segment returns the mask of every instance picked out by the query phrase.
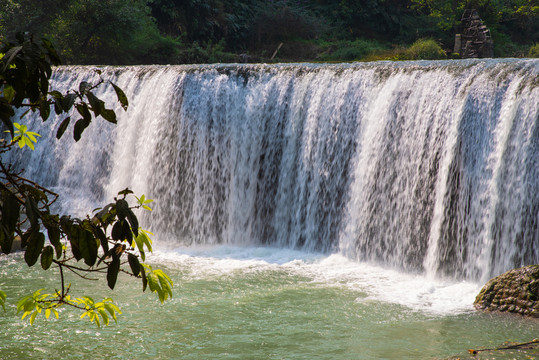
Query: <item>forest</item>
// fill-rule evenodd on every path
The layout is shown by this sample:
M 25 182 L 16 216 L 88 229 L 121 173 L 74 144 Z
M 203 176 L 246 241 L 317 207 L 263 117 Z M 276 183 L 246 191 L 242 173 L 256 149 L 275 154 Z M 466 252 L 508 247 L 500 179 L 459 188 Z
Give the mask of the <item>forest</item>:
M 100 0 L 0 0 L 0 41 L 12 41 L 16 33 L 22 31 L 50 39 L 66 64 L 174 64 L 230 62 L 296 62 L 301 61 L 320 62 L 362 61 L 388 59 L 395 60 L 430 58 L 457 58 L 461 55 L 453 52 L 455 34 L 460 31 L 462 15 L 465 9 L 476 9 L 484 23 L 489 28 L 493 40 L 495 57 L 539 57 L 539 5 L 536 0 L 340 0 Z

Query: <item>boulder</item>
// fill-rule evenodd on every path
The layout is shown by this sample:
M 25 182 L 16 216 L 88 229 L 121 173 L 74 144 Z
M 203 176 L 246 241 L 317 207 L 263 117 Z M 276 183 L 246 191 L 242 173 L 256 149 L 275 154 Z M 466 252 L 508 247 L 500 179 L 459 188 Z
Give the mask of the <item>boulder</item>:
M 539 265 L 531 265 L 520 268 L 511 270 L 488 281 L 477 296 L 473 305 L 479 310 L 509 312 L 539 318 Z

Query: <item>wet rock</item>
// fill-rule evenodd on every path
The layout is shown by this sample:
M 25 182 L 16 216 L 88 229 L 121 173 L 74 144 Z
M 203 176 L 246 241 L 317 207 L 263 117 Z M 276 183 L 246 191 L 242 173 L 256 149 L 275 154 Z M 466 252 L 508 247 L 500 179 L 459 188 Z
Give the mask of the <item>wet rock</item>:
M 477 309 L 491 311 L 511 312 L 533 317 L 539 317 L 539 265 L 532 265 L 511 270 L 488 281 L 477 296 L 475 300 L 474 305 Z

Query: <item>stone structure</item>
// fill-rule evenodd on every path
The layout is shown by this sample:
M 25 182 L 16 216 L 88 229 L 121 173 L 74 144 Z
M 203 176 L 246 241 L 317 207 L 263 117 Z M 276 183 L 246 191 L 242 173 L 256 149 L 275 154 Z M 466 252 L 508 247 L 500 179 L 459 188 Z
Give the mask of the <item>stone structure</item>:
M 475 299 L 474 305 L 477 309 L 491 311 L 496 311 L 517 313 L 523 315 L 539 318 L 539 265 L 531 265 L 524 267 L 512 270 L 490 280 L 482 289 Z
M 475 9 L 466 9 L 461 20 L 462 33 L 455 36 L 455 41 L 454 52 L 459 54 L 463 58 L 489 58 L 493 57 L 493 42 L 490 35 L 490 31 L 483 23 Z

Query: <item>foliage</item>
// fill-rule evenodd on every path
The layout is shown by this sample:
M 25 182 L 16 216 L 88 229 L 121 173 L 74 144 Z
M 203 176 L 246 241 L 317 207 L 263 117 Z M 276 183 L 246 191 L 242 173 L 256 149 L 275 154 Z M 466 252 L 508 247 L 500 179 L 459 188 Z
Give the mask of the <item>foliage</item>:
M 39 36 L 45 36 L 51 39 L 64 59 L 69 63 L 90 64 L 128 64 L 146 62 L 170 62 L 176 54 L 179 43 L 172 38 L 160 35 L 154 20 L 150 15 L 150 10 L 146 0 L 104 0 L 100 1 L 86 0 L 46 0 L 42 1 L 26 0 L 3 0 L 11 4 L 0 11 L 1 24 L 7 29 L 12 30 L 3 37 L 11 39 L 16 31 L 29 31 Z
M 407 58 L 412 60 L 429 59 L 442 59 L 446 58 L 446 54 L 437 42 L 431 39 L 420 39 L 413 43 L 405 52 Z
M 0 161 L 0 247 L 3 253 L 11 254 L 15 240 L 19 241 L 24 252 L 24 260 L 29 267 L 39 262 L 43 269 L 58 268 L 61 288 L 50 295 L 39 290 L 19 301 L 17 308 L 23 319 L 28 316 L 32 324 L 40 313 L 48 319 L 52 313 L 58 318 L 57 309 L 62 306 L 69 306 L 83 311 L 81 318 L 86 317 L 97 325 L 108 324 L 111 317 L 114 321 L 121 312 L 109 298 L 97 302 L 87 296 L 76 297 L 70 293 L 71 284 L 65 284 L 64 273 L 67 269 L 85 279 L 98 274 L 106 274 L 107 285 L 114 290 L 120 271 L 141 279 L 143 292 L 148 287 L 157 294 L 161 302 L 172 296 L 173 281 L 163 272 L 144 263 L 147 251 L 152 252 L 151 233 L 140 228 L 134 209 L 141 208 L 152 211 L 148 205 L 152 201 L 143 196 L 136 198 L 138 205 L 130 206 L 128 202 L 133 193 L 128 189 L 119 192 L 114 201 L 82 218 L 56 214 L 52 209 L 59 195 L 26 178 L 2 157 Z M 33 147 L 39 135 L 28 130 L 27 126 L 12 121 L 16 108 L 27 108 L 20 120 L 28 120 L 28 111 L 38 111 L 43 121 L 48 120 L 52 107 L 56 114 L 66 116 L 56 131 L 56 136 L 59 140 L 67 129 L 72 117 L 80 117 L 73 126 L 73 137 L 77 142 L 95 117 L 100 117 L 109 122 L 116 123 L 116 113 L 92 92 L 97 86 L 108 85 L 112 86 L 123 109 L 127 111 L 128 101 L 122 90 L 111 82 L 102 80 L 93 85 L 82 81 L 78 89 L 69 91 L 65 94 L 49 89 L 49 80 L 52 71 L 51 66 L 59 63 L 59 58 L 49 41 L 43 39 L 39 45 L 31 36 L 19 34 L 17 44 L 7 43 L 0 50 L 3 56 L 0 60 L 0 80 L 2 84 L 0 96 L 0 117 L 12 140 L 0 139 L 0 154 L 18 150 L 14 145 Z M 0 306 L 5 307 L 6 293 L 0 292 Z
M 11 39 L 16 31 L 22 28 L 50 38 L 68 63 L 87 64 L 118 64 L 226 62 L 237 61 L 239 54 L 249 54 L 252 58 L 268 61 L 278 44 L 283 42 L 283 59 L 300 60 L 319 60 L 332 53 L 330 62 L 363 58 L 367 46 L 349 44 L 368 40 L 403 48 L 422 38 L 435 39 L 445 51 L 453 49 L 455 33 L 461 31 L 461 18 L 465 9 L 475 8 L 493 35 L 495 56 L 526 56 L 527 49 L 539 39 L 539 7 L 536 0 L 339 0 L 141 0 L 0 0 L 0 39 Z M 321 46 L 322 53 L 315 54 L 316 41 L 330 42 L 331 50 Z M 301 44 L 297 54 L 293 54 L 294 44 Z
M 140 0 L 105 0 L 101 1 L 85 0 L 77 0 L 63 12 L 63 16 L 58 17 L 51 25 L 51 33 L 55 38 L 61 51 L 67 58 L 71 62 L 91 64 L 128 64 L 142 62 L 168 61 L 175 55 L 176 42 L 160 35 L 155 24 L 149 16 L 150 9 L 146 6 L 146 1 Z
M 5 305 L 6 295 L 4 291 L 0 290 L 0 304 L 2 307 L 5 312 Z
M 380 52 L 387 49 L 381 43 L 373 40 L 368 40 L 358 39 L 354 41 L 341 41 L 334 45 L 334 49 L 335 50 L 321 56 L 319 60 L 332 61 L 350 61 L 363 59 L 369 55 L 375 53 Z
M 428 14 L 428 16 L 435 20 L 435 25 L 442 31 L 439 35 L 448 34 L 451 36 L 459 29 L 460 21 L 465 9 L 476 9 L 484 22 L 490 29 L 493 34 L 498 32 L 516 42 L 526 42 L 539 36 L 539 22 L 536 21 L 539 14 L 539 7 L 535 0 L 469 0 L 465 1 L 449 0 L 410 0 L 414 9 Z M 448 36 L 444 36 L 446 41 L 451 40 Z
M 30 32 L 39 36 L 43 35 L 45 30 L 51 25 L 49 24 L 62 14 L 64 9 L 74 4 L 74 0 L 42 0 L 38 1 L 32 0 L 0 0 L 0 28 L 4 29 L 3 34 L 4 40 L 10 38 L 14 38 L 17 33 L 25 31 Z
M 32 132 L 27 130 L 27 125 L 21 125 L 16 122 L 12 124 L 16 127 L 15 134 L 16 135 L 11 142 L 17 142 L 20 148 L 27 146 L 33 150 L 34 150 L 34 143 L 38 142 L 36 137 L 40 137 L 39 133 Z
M 222 40 L 216 44 L 209 42 L 203 46 L 195 42 L 190 46 L 179 51 L 177 57 L 178 63 L 230 63 L 239 61 L 237 55 L 224 50 L 224 41 Z
M 539 43 L 537 43 L 531 47 L 530 48 L 528 54 L 529 57 L 532 58 L 539 58 Z
M 427 60 L 446 59 L 447 55 L 445 52 L 437 42 L 431 39 L 420 39 L 415 42 L 409 47 L 403 47 L 399 46 L 387 51 L 381 51 L 372 53 L 363 59 L 366 61 L 390 60 L 393 61 L 416 60 Z M 449 54 L 452 56 L 455 54 Z

